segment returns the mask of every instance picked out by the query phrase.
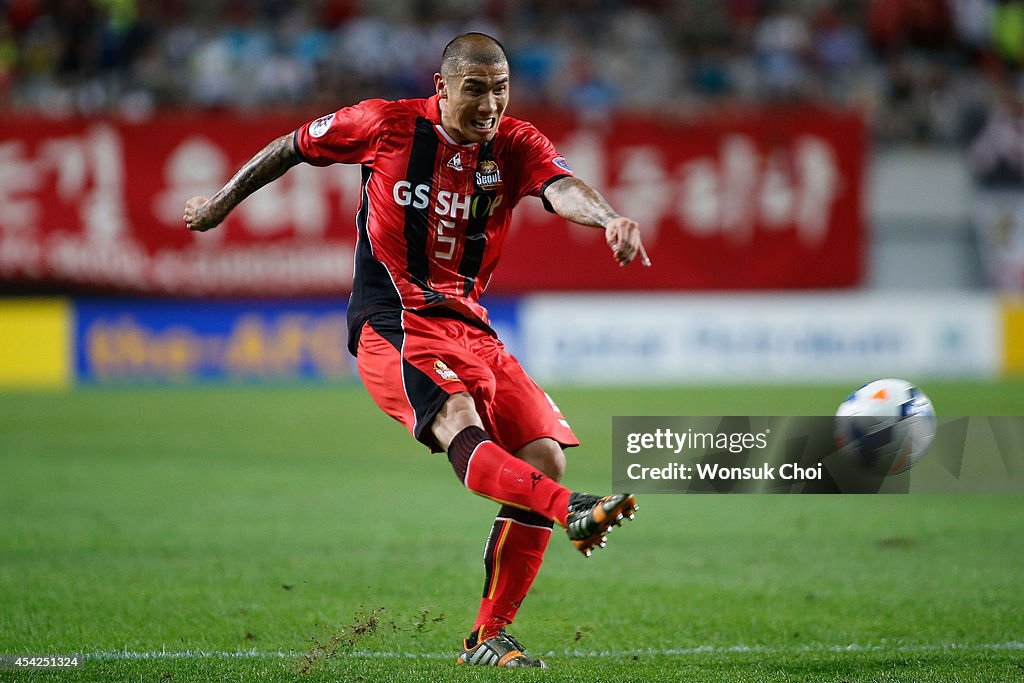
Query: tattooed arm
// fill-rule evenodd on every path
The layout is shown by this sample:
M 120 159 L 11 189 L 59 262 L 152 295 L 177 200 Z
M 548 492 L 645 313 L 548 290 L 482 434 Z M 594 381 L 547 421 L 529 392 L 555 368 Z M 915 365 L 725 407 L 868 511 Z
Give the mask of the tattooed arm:
M 616 260 L 623 266 L 628 265 L 638 254 L 642 264 L 647 267 L 651 264 L 642 243 L 638 224 L 633 220 L 618 214 L 601 194 L 584 182 L 574 177 L 565 177 L 552 182 L 544 191 L 544 197 L 559 216 L 582 225 L 604 228 L 606 241 Z
M 274 140 L 247 162 L 227 183 L 224 187 L 208 200 L 201 196 L 194 197 L 187 201 L 183 219 L 190 231 L 207 231 L 219 225 L 235 206 L 258 189 L 282 176 L 290 168 L 298 164 L 300 159 L 294 145 L 293 134 L 289 133 Z

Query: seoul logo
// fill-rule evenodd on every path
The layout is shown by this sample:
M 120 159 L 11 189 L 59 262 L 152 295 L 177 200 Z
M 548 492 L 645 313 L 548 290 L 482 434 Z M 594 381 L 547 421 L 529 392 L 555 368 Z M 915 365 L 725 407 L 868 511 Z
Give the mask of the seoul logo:
M 481 161 L 476 172 L 476 186 L 483 190 L 489 190 L 497 188 L 502 182 L 499 168 L 495 161 L 491 160 Z

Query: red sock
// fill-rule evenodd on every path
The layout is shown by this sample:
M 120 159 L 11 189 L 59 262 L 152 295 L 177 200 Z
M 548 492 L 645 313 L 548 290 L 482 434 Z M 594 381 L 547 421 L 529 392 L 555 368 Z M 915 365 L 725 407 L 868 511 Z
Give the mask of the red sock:
M 486 573 L 481 603 L 474 627 L 480 641 L 490 638 L 513 621 L 539 570 L 543 560 L 543 555 L 551 535 L 551 522 L 535 514 L 504 506 L 495 521 L 485 550 L 484 563 Z
M 484 431 L 477 427 L 468 427 L 454 437 L 448 449 L 448 455 L 457 475 L 467 488 L 477 494 L 507 505 L 534 512 L 565 527 L 570 491 L 522 460 L 515 457 L 494 443 Z

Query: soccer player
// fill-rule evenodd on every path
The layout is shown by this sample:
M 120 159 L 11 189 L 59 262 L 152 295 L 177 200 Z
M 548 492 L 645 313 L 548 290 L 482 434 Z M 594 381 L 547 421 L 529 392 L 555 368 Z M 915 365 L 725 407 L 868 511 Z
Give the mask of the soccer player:
M 563 449 L 579 443 L 560 410 L 498 341 L 479 300 L 498 261 L 514 207 L 525 195 L 539 196 L 547 209 L 573 222 L 603 229 L 612 255 L 623 267 L 636 259 L 649 266 L 636 222 L 615 212 L 599 193 L 576 177 L 549 140 L 530 124 L 504 115 L 511 87 L 508 60 L 502 44 L 485 34 L 467 33 L 455 38 L 444 48 L 432 98 L 393 101 L 367 100 L 316 119 L 275 140 L 255 155 L 212 198 L 196 197 L 188 200 L 183 218 L 189 230 L 205 231 L 218 226 L 238 203 L 300 162 L 323 166 L 334 163 L 361 164 L 362 178 L 353 288 L 348 308 L 349 350 L 356 356 L 359 375 L 376 404 L 434 452 L 445 452 L 460 481 L 473 492 L 501 503 L 486 546 L 484 591 L 477 619 L 457 661 L 464 664 L 543 667 L 507 631 L 539 570 L 554 522 L 565 528 L 573 544 L 586 555 L 604 545 L 606 533 L 635 511 L 636 501 L 629 493 L 600 497 L 573 492 L 559 484 L 566 466 Z

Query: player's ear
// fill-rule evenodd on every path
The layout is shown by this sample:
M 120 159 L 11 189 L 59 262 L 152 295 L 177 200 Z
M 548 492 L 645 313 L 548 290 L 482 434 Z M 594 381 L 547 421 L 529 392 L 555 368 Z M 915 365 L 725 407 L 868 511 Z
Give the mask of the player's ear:
M 438 96 L 442 99 L 447 99 L 446 83 L 444 77 L 439 73 L 435 73 L 434 76 L 435 89 Z

